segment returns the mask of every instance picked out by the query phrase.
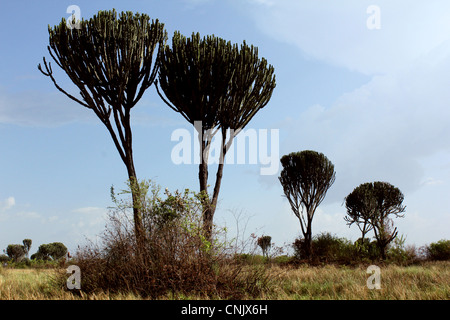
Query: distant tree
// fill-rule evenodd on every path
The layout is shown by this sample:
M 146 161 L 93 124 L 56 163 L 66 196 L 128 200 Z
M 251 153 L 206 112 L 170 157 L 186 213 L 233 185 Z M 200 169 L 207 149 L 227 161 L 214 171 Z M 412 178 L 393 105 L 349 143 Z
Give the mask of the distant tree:
M 2 263 L 3 264 L 8 262 L 9 260 L 10 262 L 10 257 L 8 255 L 2 254 L 0 256 L 0 263 Z
M 348 224 L 357 223 L 364 236 L 369 230 L 373 229 L 382 260 L 386 258 L 386 250 L 390 242 L 394 240 L 398 233 L 397 228 L 393 226 L 392 216 L 397 217 L 403 217 L 406 206 L 403 205 L 404 196 L 399 189 L 386 182 L 376 182 L 362 184 L 356 188 L 346 197 L 347 217 L 345 218 Z
M 57 260 L 65 256 L 67 252 L 67 248 L 63 243 L 57 242 L 52 242 L 54 243 L 44 244 L 40 245 L 37 252 L 31 256 L 31 259 L 44 260 Z
M 133 211 L 136 237 L 138 241 L 143 240 L 142 219 L 139 207 L 139 191 L 133 157 L 131 121 L 130 111 L 142 97 L 146 89 L 151 86 L 157 74 L 158 62 L 152 62 L 155 51 L 162 46 L 166 39 L 166 33 L 163 25 L 158 20 L 150 22 L 148 16 L 144 14 L 134 14 L 130 12 L 122 12 L 118 18 L 116 11 L 100 11 L 92 19 L 79 21 L 79 28 L 70 28 L 64 19 L 52 29 L 49 25 L 49 43 L 48 50 L 55 63 L 65 72 L 80 91 L 81 99 L 74 97 L 59 86 L 54 78 L 51 66 L 44 57 L 43 61 L 46 72 L 39 63 L 38 69 L 46 76 L 50 77 L 57 89 L 73 100 L 85 107 L 92 110 L 106 127 L 111 136 L 123 162 L 127 169 L 129 180 L 132 185 L 134 206 Z
M 213 218 L 216 208 L 222 178 L 225 155 L 236 135 L 245 127 L 258 111 L 269 103 L 275 84 L 274 68 L 263 58 L 258 58 L 258 49 L 252 46 L 248 46 L 245 42 L 239 47 L 213 35 L 201 38 L 199 34 L 193 34 L 189 39 L 179 33 L 175 32 L 172 41 L 172 47 L 166 46 L 161 56 L 161 62 L 158 83 L 164 94 L 156 87 L 161 98 L 171 109 L 181 114 L 199 132 L 200 156 L 199 173 L 200 191 L 204 196 L 203 226 L 206 239 L 211 240 Z M 214 136 L 219 130 L 222 135 L 221 139 L 220 160 L 217 171 L 212 198 L 208 195 L 208 159 L 211 143 Z M 227 141 L 227 132 L 229 128 L 229 133 Z
M 356 224 L 360 230 L 362 235 L 360 242 L 362 246 L 365 242 L 365 235 L 374 228 L 371 222 L 374 217 L 376 213 L 376 202 L 374 197 L 372 197 L 373 189 L 373 184 L 364 184 L 354 189 L 345 199 L 345 205 L 347 210 L 347 214 L 344 219 L 349 227 L 353 224 Z
M 49 249 L 49 254 L 52 258 L 53 260 L 57 260 L 63 258 L 67 253 L 67 248 L 63 243 L 59 242 L 54 242 L 49 244 L 50 248 Z
M 312 223 L 315 212 L 317 208 L 323 200 L 328 190 L 335 181 L 335 176 L 334 165 L 324 154 L 309 150 L 298 152 L 294 152 L 284 156 L 280 159 L 283 167 L 279 179 L 283 188 L 285 195 L 289 202 L 294 213 L 300 221 L 301 230 L 304 237 L 304 251 L 308 259 L 311 258 L 312 250 Z
M 257 243 L 261 248 L 263 252 L 263 256 L 268 257 L 268 250 L 270 249 L 271 245 L 271 237 L 269 236 L 262 236 L 257 239 Z
M 25 249 L 23 245 L 15 244 L 11 244 L 7 246 L 6 253 L 14 262 L 17 262 L 21 260 L 25 257 L 26 254 Z
M 32 240 L 30 239 L 24 239 L 23 242 L 23 244 L 26 256 L 28 259 L 30 250 L 32 244 Z
M 31 255 L 31 259 L 42 260 L 51 260 L 51 258 L 49 254 L 50 250 L 48 244 L 43 244 L 39 246 L 38 250 L 35 254 Z

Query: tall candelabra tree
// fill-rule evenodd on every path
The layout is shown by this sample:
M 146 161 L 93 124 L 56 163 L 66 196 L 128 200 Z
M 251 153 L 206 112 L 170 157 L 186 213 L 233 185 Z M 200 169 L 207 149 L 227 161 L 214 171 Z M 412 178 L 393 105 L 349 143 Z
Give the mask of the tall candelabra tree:
M 345 219 L 349 225 L 356 223 L 364 235 L 369 231 L 373 229 L 382 260 L 386 258 L 386 250 L 388 245 L 394 240 L 398 233 L 397 228 L 393 228 L 393 221 L 391 217 L 404 217 L 404 213 L 406 208 L 403 204 L 404 196 L 398 188 L 386 182 L 375 181 L 377 182 L 364 183 L 355 188 L 345 199 L 347 210 L 347 216 Z
M 304 251 L 307 257 L 311 259 L 312 249 L 312 223 L 315 212 L 317 208 L 324 199 L 327 192 L 335 180 L 335 176 L 334 165 L 324 154 L 309 150 L 299 152 L 295 152 L 285 155 L 281 159 L 281 163 L 283 167 L 279 179 L 285 195 L 288 200 L 295 215 L 299 220 L 304 239 Z
M 217 204 L 223 172 L 224 160 L 227 151 L 230 147 L 234 138 L 249 122 L 260 109 L 267 105 L 271 97 L 275 84 L 274 68 L 263 58 L 258 58 L 258 51 L 256 47 L 248 45 L 244 42 L 240 47 L 213 35 L 202 38 L 194 33 L 188 38 L 175 31 L 172 41 L 172 46 L 165 46 L 161 59 L 158 82 L 161 90 L 156 86 L 159 94 L 163 100 L 170 108 L 179 113 L 190 123 L 195 127 L 199 134 L 200 154 L 199 175 L 200 191 L 204 197 L 203 227 L 206 240 L 211 240 L 212 233 L 213 219 Z M 221 149 L 212 198 L 208 193 L 208 159 L 211 142 L 217 132 L 221 132 Z
M 264 257 L 268 258 L 268 252 L 271 246 L 271 236 L 262 236 L 257 239 L 257 245 L 261 247 L 263 254 Z
M 106 127 L 112 138 L 122 160 L 126 166 L 132 192 L 133 204 L 133 215 L 137 240 L 143 240 L 145 235 L 142 226 L 142 215 L 139 208 L 139 192 L 136 171 L 133 159 L 132 136 L 130 112 L 144 94 L 145 90 L 152 85 L 156 77 L 159 63 L 157 57 L 167 37 L 163 24 L 156 20 L 150 21 L 149 15 L 129 12 L 123 12 L 118 16 L 115 10 L 110 11 L 100 11 L 89 20 L 83 20 L 79 22 L 77 28 L 71 28 L 63 17 L 61 24 L 48 28 L 49 36 L 48 52 L 55 62 L 68 76 L 73 83 L 78 87 L 81 99 L 74 96 L 66 91 L 56 82 L 50 62 L 43 58 L 44 70 L 40 63 L 38 68 L 44 75 L 49 77 L 58 90 L 81 105 L 92 110 Z
M 376 208 L 377 204 L 375 200 L 372 196 L 373 192 L 373 184 L 369 183 L 361 185 L 353 190 L 345 199 L 345 205 L 347 210 L 347 214 L 344 219 L 349 227 L 353 224 L 357 225 L 361 232 L 361 238 L 360 243 L 364 244 L 365 235 L 374 228 L 371 222 L 374 218 L 376 213 Z
M 377 205 L 376 214 L 371 221 L 382 259 L 386 259 L 386 251 L 388 246 L 396 237 L 398 233 L 397 227 L 394 227 L 392 217 L 404 217 L 406 206 L 403 205 L 404 195 L 398 188 L 387 182 L 375 181 L 377 182 L 373 182 L 373 196 Z

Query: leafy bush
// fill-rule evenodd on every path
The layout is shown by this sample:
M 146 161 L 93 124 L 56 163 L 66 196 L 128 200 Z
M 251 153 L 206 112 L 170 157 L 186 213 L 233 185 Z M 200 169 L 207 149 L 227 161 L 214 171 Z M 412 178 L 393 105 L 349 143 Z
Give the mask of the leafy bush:
M 292 244 L 292 248 L 294 249 L 294 257 L 299 260 L 306 259 L 308 256 L 308 252 L 306 246 L 307 245 L 305 239 L 301 238 L 296 238 Z
M 188 191 L 171 193 L 166 188 L 164 200 L 160 195 L 160 187 L 149 182 L 139 182 L 140 203 L 145 233 L 145 242 L 142 247 L 137 247 L 133 221 L 131 198 L 119 199 L 112 187 L 111 194 L 115 206 L 111 208 L 107 227 L 102 237 L 102 243 L 98 245 L 91 244 L 79 249 L 75 256 L 76 264 L 82 271 L 81 287 L 84 292 L 89 293 L 99 290 L 113 293 L 131 291 L 143 297 L 157 298 L 169 293 L 196 294 L 234 298 L 238 298 L 244 293 L 256 293 L 265 281 L 260 268 L 248 268 L 231 263 L 225 244 L 217 240 L 219 230 L 215 229 L 213 243 L 207 241 L 203 235 L 201 194 Z M 119 194 L 131 194 L 129 189 Z
M 402 236 L 398 237 L 398 236 L 394 239 L 393 243 L 388 250 L 387 255 L 388 261 L 400 264 L 407 264 L 412 263 L 418 260 L 418 256 L 416 250 L 414 246 L 405 246 L 406 237 Z
M 361 239 L 363 238 L 359 238 L 353 244 L 355 249 L 357 253 L 357 257 L 358 257 L 360 261 L 365 261 L 363 262 L 371 261 L 379 259 L 379 258 L 381 254 L 376 240 L 370 241 L 371 240 L 367 238 Z
M 336 263 L 345 264 L 366 263 L 375 261 L 380 259 L 380 250 L 376 240 L 371 241 L 367 238 L 361 239 L 357 239 L 354 243 L 346 238 L 340 238 L 327 232 L 325 232 L 313 237 L 312 244 L 312 255 L 308 262 L 317 263 Z M 409 263 L 418 259 L 416 249 L 412 246 L 404 247 L 404 239 L 396 239 L 389 250 L 389 261 L 399 263 Z M 307 256 L 304 247 L 304 239 L 298 237 L 292 245 L 294 252 L 294 258 L 298 260 L 306 259 Z
M 323 262 L 337 262 L 346 264 L 353 263 L 358 257 L 358 253 L 355 246 L 351 241 L 344 238 L 339 238 L 329 233 L 321 233 L 313 238 L 313 254 L 316 260 Z
M 431 244 L 425 247 L 425 254 L 427 259 L 432 260 L 449 260 L 450 258 L 450 240 L 445 240 L 443 239 L 435 243 L 431 243 Z

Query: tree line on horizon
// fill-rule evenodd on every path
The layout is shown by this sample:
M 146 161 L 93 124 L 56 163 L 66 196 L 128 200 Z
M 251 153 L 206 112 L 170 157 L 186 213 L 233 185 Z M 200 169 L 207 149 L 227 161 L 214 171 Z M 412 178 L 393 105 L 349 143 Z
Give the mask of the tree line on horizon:
M 3 250 L 4 254 L 0 255 L 0 263 L 8 263 L 6 262 L 19 263 L 24 261 L 26 262 L 32 260 L 52 261 L 56 261 L 60 259 L 65 257 L 68 253 L 67 247 L 63 243 L 59 242 L 54 242 L 40 245 L 37 252 L 36 252 L 30 256 L 30 252 L 32 244 L 32 239 L 24 239 L 22 244 L 9 244 L 6 249 Z

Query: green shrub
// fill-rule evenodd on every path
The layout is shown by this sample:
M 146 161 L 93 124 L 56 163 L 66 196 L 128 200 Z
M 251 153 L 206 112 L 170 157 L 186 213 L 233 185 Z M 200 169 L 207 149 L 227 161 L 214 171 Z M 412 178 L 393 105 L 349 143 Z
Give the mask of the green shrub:
M 203 233 L 201 195 L 188 191 L 171 193 L 166 189 L 164 198 L 160 196 L 160 186 L 140 181 L 142 218 L 145 229 L 145 241 L 140 248 L 136 246 L 135 230 L 132 217 L 132 202 L 130 198 L 118 199 L 112 188 L 111 196 L 116 206 L 111 208 L 109 220 L 100 243 L 80 247 L 75 256 L 76 264 L 82 271 L 81 286 L 83 292 L 107 291 L 112 293 L 123 292 L 133 292 L 143 297 L 156 298 L 172 293 L 187 295 L 192 294 L 197 295 L 238 299 L 244 294 L 256 294 L 266 280 L 264 276 L 264 266 L 235 263 L 238 259 L 230 258 L 231 254 L 226 251 L 227 246 L 217 240 L 220 229 L 214 227 L 214 237 L 212 243 L 206 240 Z M 244 260 L 251 257 L 242 255 L 240 258 Z M 127 194 L 131 192 L 121 192 Z
M 300 260 L 304 259 L 308 257 L 308 251 L 306 247 L 306 243 L 305 239 L 301 238 L 296 238 L 292 244 L 292 248 L 294 249 L 294 258 L 298 260 Z
M 354 262 L 358 257 L 358 251 L 351 241 L 344 238 L 339 238 L 327 232 L 325 232 L 313 237 L 312 244 L 312 251 L 311 262 L 330 263 L 340 263 L 349 264 Z M 307 256 L 306 251 L 304 248 L 305 243 L 304 239 L 299 238 L 294 241 L 293 246 L 296 259 L 301 259 Z
M 395 238 L 392 244 L 389 248 L 387 252 L 387 257 L 388 261 L 400 264 L 407 264 L 412 263 L 419 259 L 416 250 L 414 246 L 405 246 L 406 237 L 402 236 Z
M 435 243 L 431 243 L 430 245 L 426 246 L 425 250 L 426 258 L 430 260 L 449 260 L 450 258 L 450 240 L 445 240 L 443 239 Z

